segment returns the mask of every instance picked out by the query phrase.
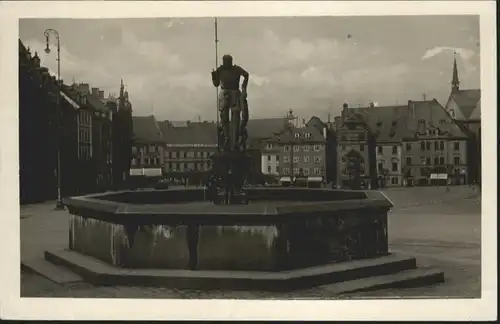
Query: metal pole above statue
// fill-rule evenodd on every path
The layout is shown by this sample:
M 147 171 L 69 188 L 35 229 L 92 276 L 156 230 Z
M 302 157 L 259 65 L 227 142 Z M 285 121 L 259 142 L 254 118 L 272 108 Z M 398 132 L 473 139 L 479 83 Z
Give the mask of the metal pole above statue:
M 248 115 L 247 89 L 249 78 L 249 73 L 239 65 L 233 64 L 233 57 L 226 53 L 222 58 L 222 64 L 211 71 L 212 82 L 217 91 L 217 99 L 218 121 L 217 125 L 218 153 L 214 167 L 217 176 L 220 180 L 218 185 L 220 196 L 223 196 L 222 202 L 226 204 L 241 203 L 237 197 L 244 196 L 243 185 L 246 176 L 249 171 L 246 154 L 247 126 L 249 114 Z M 215 18 L 215 39 L 216 59 L 218 59 L 218 51 L 217 18 Z M 243 76 L 243 81 L 240 88 L 240 81 Z

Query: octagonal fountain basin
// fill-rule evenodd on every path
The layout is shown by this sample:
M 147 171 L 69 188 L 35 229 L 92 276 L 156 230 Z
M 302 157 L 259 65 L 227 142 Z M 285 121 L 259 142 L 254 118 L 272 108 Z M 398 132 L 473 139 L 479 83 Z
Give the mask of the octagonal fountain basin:
M 71 250 L 96 258 L 119 267 L 169 269 L 279 271 L 379 256 L 388 254 L 387 213 L 392 206 L 382 193 L 372 192 L 301 188 L 277 188 L 263 187 L 246 189 L 249 201 L 248 205 L 216 205 L 206 199 L 206 193 L 203 188 L 116 192 L 69 198 L 65 202 L 71 215 L 69 234 L 69 246 Z
M 99 285 L 149 285 L 175 288 L 288 291 L 324 284 L 334 284 L 327 289 L 333 294 L 382 288 L 420 286 L 444 281 L 444 275 L 441 271 L 429 268 L 417 269 L 415 257 L 391 254 L 388 250 L 387 215 L 392 205 L 382 193 L 374 191 L 353 191 L 303 188 L 260 187 L 246 189 L 248 205 L 216 205 L 206 200 L 207 194 L 203 188 L 113 192 L 65 199 L 70 215 L 69 238 L 69 249 L 57 251 L 45 251 L 45 259 L 54 264 L 65 267 L 81 276 L 86 281 Z

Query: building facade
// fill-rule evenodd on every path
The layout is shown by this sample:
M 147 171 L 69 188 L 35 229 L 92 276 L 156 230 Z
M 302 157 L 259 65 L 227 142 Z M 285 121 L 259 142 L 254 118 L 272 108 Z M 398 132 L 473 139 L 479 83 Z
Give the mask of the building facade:
M 481 183 L 481 93 L 481 89 L 460 89 L 460 84 L 456 59 L 454 57 L 453 68 L 453 72 L 450 95 L 445 106 L 445 109 L 453 120 L 468 137 L 467 146 L 468 176 L 468 183 L 474 182 Z
M 408 101 L 408 115 L 405 135 L 403 139 L 403 171 L 405 184 L 428 185 L 435 183 L 462 184 L 467 182 L 468 176 L 467 145 L 468 138 L 441 105 L 435 99 L 430 101 Z
M 354 188 L 371 188 L 376 181 L 375 160 L 375 149 L 370 129 L 361 110 L 355 109 L 351 109 L 344 103 L 341 115 L 336 124 L 337 144 L 337 187 L 343 188 L 347 187 Z

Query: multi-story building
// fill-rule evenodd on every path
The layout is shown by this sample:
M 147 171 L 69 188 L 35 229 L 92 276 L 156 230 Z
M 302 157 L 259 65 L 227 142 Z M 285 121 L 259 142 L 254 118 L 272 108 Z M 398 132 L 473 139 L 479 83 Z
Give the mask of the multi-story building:
M 248 142 L 250 147 L 260 151 L 260 164 L 258 169 L 264 174 L 278 177 L 281 173 L 281 146 L 274 142 L 274 137 L 283 132 L 287 119 L 282 117 L 280 118 L 252 119 L 249 120 L 247 127 L 249 138 Z
M 161 175 L 164 163 L 163 162 L 164 138 L 156 119 L 153 115 L 148 116 L 132 116 L 133 130 L 133 144 L 132 149 L 131 172 L 132 175 Z
M 331 122 L 329 116 L 327 123 L 323 122 L 319 117 L 313 116 L 306 124 L 307 126 L 315 128 L 323 134 L 326 140 L 325 149 L 325 182 L 334 184 L 337 174 L 337 163 L 336 165 L 337 157 L 337 140 L 334 123 Z
M 203 172 L 208 171 L 211 167 L 211 157 L 217 150 L 217 129 L 215 123 L 206 121 L 202 122 L 184 122 L 164 121 L 158 123 L 162 132 L 163 140 L 165 146 L 163 154 L 164 158 L 164 172 L 172 177 L 190 172 Z
M 337 150 L 337 187 L 366 188 L 370 188 L 375 185 L 377 175 L 375 165 L 375 147 L 373 139 L 373 135 L 367 122 L 363 110 L 358 108 L 349 108 L 347 103 L 344 103 L 340 118 L 336 118 Z
M 467 150 L 467 159 L 469 166 L 468 174 L 469 181 L 474 181 L 480 184 L 481 178 L 481 171 L 480 173 L 481 162 L 481 89 L 460 89 L 459 85 L 460 83 L 458 73 L 456 58 L 454 58 L 453 67 L 452 85 L 451 92 L 445 107 L 446 110 L 453 120 L 468 137 Z
M 408 112 L 405 125 L 405 133 L 403 137 L 403 171 L 405 184 L 411 182 L 424 185 L 431 184 L 433 179 L 442 179 L 450 183 L 466 183 L 468 174 L 467 147 L 467 136 L 454 122 L 452 118 L 435 99 L 429 101 L 408 101 Z

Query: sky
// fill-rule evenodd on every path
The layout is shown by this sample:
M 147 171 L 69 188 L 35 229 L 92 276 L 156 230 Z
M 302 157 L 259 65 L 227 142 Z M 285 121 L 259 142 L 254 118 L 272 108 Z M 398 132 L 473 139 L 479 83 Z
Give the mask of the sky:
M 223 54 L 232 54 L 235 63 L 246 69 L 250 74 L 248 97 L 251 118 L 282 117 L 291 109 L 297 115 L 306 119 L 314 115 L 324 119 L 338 115 L 344 102 L 352 106 L 366 106 L 371 102 L 381 105 L 405 104 L 408 100 L 436 99 L 444 106 L 449 95 L 454 51 L 456 55 L 460 80 L 462 89 L 480 88 L 479 44 L 479 16 L 361 16 L 357 17 L 224 17 L 218 19 L 218 44 L 219 62 Z M 45 46 L 44 29 L 53 28 L 59 32 L 61 44 L 61 75 L 65 83 L 82 82 L 118 95 L 120 82 L 122 77 L 137 117 L 154 114 L 159 120 L 216 120 L 216 93 L 211 81 L 210 73 L 215 66 L 214 18 L 137 18 L 132 19 L 20 19 L 19 31 L 22 42 L 40 55 L 42 64 L 56 73 L 56 56 L 54 51 L 47 55 L 44 51 Z M 51 37 L 50 44 L 55 50 L 55 38 Z

